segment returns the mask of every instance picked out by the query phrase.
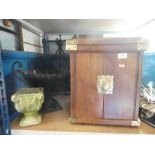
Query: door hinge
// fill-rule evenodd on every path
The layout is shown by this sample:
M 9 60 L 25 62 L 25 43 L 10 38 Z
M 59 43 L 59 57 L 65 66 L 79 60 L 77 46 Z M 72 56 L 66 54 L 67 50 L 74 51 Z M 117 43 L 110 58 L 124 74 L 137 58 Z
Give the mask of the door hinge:
M 69 122 L 72 123 L 76 123 L 77 122 L 75 117 L 69 117 Z
M 132 127 L 133 126 L 138 126 L 136 127 L 140 126 L 141 121 L 140 120 L 139 118 L 138 120 L 134 121 L 131 122 Z
M 74 40 L 66 40 L 66 50 L 71 50 L 76 51 L 77 49 L 77 42 Z

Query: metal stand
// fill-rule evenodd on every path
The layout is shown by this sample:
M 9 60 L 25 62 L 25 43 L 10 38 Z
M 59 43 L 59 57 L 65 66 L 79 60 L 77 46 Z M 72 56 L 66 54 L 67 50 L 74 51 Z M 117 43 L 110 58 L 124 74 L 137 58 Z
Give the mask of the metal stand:
M 65 59 L 65 53 L 62 47 L 63 47 L 63 44 L 64 42 L 65 41 L 61 40 L 61 33 L 59 36 L 59 39 L 56 40 L 56 43 L 58 47 L 57 52 L 56 50 L 55 55 L 58 55 L 59 59 L 59 69 L 61 67 L 65 67 L 66 66 Z
M 0 44 L 0 111 L 1 109 L 0 114 L 0 116 L 2 120 L 2 134 L 6 135 L 10 135 L 11 134 L 11 130 L 9 117 L 8 108 L 6 93 L 5 83 L 4 78 L 3 70 L 2 61 L 2 51 L 1 42 Z
M 45 34 L 43 41 L 44 54 L 46 58 L 47 62 L 47 65 L 50 60 L 49 44 L 50 42 L 55 43 L 56 43 L 56 44 L 58 48 L 55 53 L 54 55 L 55 55 L 57 59 L 58 56 L 58 66 L 59 70 L 61 68 L 66 68 L 67 64 L 66 66 L 66 55 L 63 49 L 63 46 L 66 41 L 67 40 L 62 40 L 61 38 L 61 34 L 59 34 L 59 38 L 58 38 L 55 40 L 48 40 L 48 38 Z

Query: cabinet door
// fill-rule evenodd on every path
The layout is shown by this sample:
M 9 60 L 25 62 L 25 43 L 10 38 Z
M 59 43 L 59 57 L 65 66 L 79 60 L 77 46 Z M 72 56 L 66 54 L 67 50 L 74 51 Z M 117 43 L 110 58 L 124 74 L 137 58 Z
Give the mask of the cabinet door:
M 118 58 L 118 53 L 105 53 L 104 56 L 105 56 L 104 67 L 105 74 L 114 76 L 114 87 L 113 94 L 110 94 L 104 95 L 104 112 L 103 117 L 107 119 L 132 119 L 134 116 L 136 100 L 137 74 L 138 64 L 137 59 L 138 61 L 138 55 L 135 51 L 135 53 L 130 53 L 126 54 L 127 58 Z
M 75 102 L 76 109 L 76 117 L 83 118 L 102 118 L 103 116 L 103 96 L 102 94 L 98 94 L 97 89 L 97 76 L 103 74 L 104 64 L 104 57 L 103 53 L 77 53 L 76 56 L 76 104 Z

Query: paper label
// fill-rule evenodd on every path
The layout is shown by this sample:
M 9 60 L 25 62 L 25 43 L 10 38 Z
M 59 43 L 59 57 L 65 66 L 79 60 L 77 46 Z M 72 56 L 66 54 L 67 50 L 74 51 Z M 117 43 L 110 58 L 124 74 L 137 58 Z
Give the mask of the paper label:
M 118 67 L 123 68 L 125 67 L 125 64 L 119 64 Z
M 127 53 L 118 53 L 118 59 L 127 59 Z

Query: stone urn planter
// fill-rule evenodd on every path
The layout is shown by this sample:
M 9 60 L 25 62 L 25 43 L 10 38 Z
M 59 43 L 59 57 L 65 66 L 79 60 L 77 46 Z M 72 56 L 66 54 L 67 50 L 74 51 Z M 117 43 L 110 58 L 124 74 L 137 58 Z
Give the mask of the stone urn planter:
M 42 120 L 41 118 L 41 114 L 38 113 L 40 110 L 44 101 L 44 95 L 43 93 L 44 89 L 40 87 L 36 88 L 24 88 L 17 91 L 16 93 L 12 95 L 11 100 L 14 103 L 15 107 L 15 108 L 18 112 L 23 113 L 23 116 L 20 121 L 19 124 L 21 127 L 24 127 L 32 125 L 40 124 Z

